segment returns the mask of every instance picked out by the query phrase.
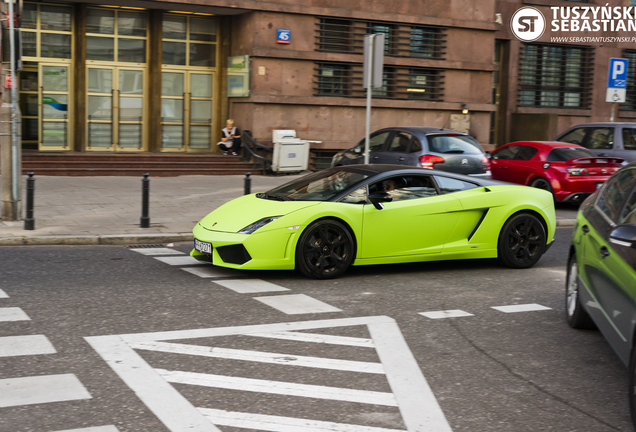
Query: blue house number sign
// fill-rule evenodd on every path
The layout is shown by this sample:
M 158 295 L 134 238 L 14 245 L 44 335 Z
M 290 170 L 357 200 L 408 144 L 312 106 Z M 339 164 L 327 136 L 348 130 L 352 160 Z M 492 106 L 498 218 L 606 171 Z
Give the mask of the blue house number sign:
M 291 31 L 290 29 L 286 29 L 278 28 L 277 31 L 277 43 L 280 43 L 289 44 L 291 40 Z

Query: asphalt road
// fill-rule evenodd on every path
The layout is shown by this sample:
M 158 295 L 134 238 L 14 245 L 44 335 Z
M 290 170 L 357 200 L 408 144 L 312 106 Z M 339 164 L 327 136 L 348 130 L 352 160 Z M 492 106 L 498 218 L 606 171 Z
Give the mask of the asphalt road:
M 184 265 L 164 258 L 174 255 L 146 255 L 134 249 L 118 246 L 0 247 L 0 432 L 63 431 L 86 428 L 86 432 L 132 432 L 180 430 L 237 432 L 267 427 L 285 432 L 331 430 L 376 432 L 394 430 L 431 431 L 579 431 L 583 432 L 632 431 L 626 393 L 626 370 L 598 332 L 570 330 L 564 319 L 564 278 L 570 227 L 557 228 L 556 243 L 532 270 L 510 270 L 491 260 L 442 262 L 353 268 L 338 280 L 312 281 L 295 272 L 235 272 L 212 278 L 207 266 Z M 532 310 L 510 312 L 492 308 L 512 305 Z M 23 336 L 38 336 L 29 344 L 13 343 Z M 188 252 L 190 244 L 176 244 L 170 250 Z M 428 313 L 446 311 L 440 319 Z M 29 391 L 41 395 L 33 400 Z

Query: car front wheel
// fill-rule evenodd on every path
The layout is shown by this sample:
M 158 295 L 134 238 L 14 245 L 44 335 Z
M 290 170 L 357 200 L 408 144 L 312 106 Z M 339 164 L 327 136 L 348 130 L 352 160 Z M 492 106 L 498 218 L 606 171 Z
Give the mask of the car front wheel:
M 321 220 L 309 226 L 302 234 L 296 248 L 296 268 L 308 277 L 319 279 L 325 279 L 338 277 L 347 270 L 354 258 L 354 241 L 349 229 L 342 223 L 336 220 Z
M 501 262 L 508 267 L 517 268 L 529 268 L 536 264 L 545 250 L 546 242 L 546 234 L 544 226 L 537 217 L 529 213 L 518 213 L 510 218 L 504 225 L 500 233 L 498 243 L 498 256 Z
M 632 422 L 635 429 L 636 429 L 636 349 L 632 348 L 632 352 L 630 358 L 629 369 L 628 374 L 628 399 L 629 403 Z
M 580 329 L 594 329 L 595 326 L 591 318 L 588 314 L 582 307 L 579 294 L 579 289 L 578 266 L 575 253 L 572 253 L 569 260 L 567 269 L 565 298 L 566 302 L 566 316 L 568 324 L 573 328 Z

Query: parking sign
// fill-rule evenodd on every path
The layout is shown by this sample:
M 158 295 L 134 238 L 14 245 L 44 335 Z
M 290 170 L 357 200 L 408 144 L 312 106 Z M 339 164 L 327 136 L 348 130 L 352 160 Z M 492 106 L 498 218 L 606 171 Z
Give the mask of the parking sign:
M 626 101 L 627 72 L 628 70 L 628 60 L 621 58 L 611 58 L 609 64 L 607 89 L 606 98 L 606 102 L 622 103 Z

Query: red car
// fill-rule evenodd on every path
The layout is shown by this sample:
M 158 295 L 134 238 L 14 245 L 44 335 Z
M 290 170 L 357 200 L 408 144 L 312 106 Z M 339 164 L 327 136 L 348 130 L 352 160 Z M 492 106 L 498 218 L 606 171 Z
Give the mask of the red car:
M 616 171 L 621 168 L 624 159 L 613 157 L 599 157 L 580 145 L 560 142 L 525 141 L 510 143 L 500 147 L 493 151 L 490 156 L 490 163 L 491 175 L 493 179 L 545 189 L 553 194 L 557 202 L 579 202 L 592 193 Z

